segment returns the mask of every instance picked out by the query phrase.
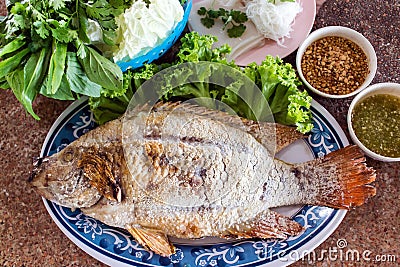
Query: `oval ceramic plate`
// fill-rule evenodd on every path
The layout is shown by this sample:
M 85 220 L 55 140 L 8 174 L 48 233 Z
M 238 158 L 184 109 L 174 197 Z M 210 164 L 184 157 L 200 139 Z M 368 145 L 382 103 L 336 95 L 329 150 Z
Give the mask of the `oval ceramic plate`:
M 322 243 L 338 226 L 345 215 L 347 211 L 315 206 L 295 206 L 276 209 L 280 213 L 290 216 L 296 221 L 305 227 L 305 231 L 298 236 L 292 237 L 284 241 L 272 241 L 256 239 L 229 242 L 214 238 L 207 238 L 196 240 L 174 240 L 177 250 L 176 254 L 166 258 L 147 251 L 137 243 L 126 231 L 108 226 L 90 217 L 86 216 L 79 210 L 72 210 L 43 199 L 45 205 L 50 215 L 62 231 L 79 247 L 98 260 L 112 266 L 210 266 L 285 266 L 299 259 Z M 317 102 L 312 102 L 312 110 L 314 121 L 314 127 L 307 139 L 299 140 L 280 152 L 277 157 L 290 162 L 302 162 L 324 155 L 349 144 L 346 137 L 338 124 L 330 114 L 321 106 Z M 67 145 L 78 137 L 96 127 L 85 98 L 75 102 L 62 113 L 50 130 L 43 145 L 41 155 L 50 155 L 61 150 Z
M 295 51 L 306 38 L 310 32 L 314 23 L 316 12 L 316 4 L 315 0 L 297 0 L 302 7 L 302 11 L 296 16 L 294 23 L 292 27 L 293 30 L 290 34 L 291 38 L 285 38 L 283 45 L 279 45 L 274 40 L 266 39 L 264 45 L 245 52 L 235 59 L 236 65 L 245 66 L 252 62 L 259 64 L 264 60 L 267 55 L 278 56 L 282 59 Z M 228 40 L 219 40 L 219 43 L 229 43 L 230 38 L 226 37 Z M 203 0 L 194 0 L 193 3 L 194 4 Z M 189 16 L 189 26 L 191 29 L 191 19 Z M 198 11 L 192 8 L 192 13 Z

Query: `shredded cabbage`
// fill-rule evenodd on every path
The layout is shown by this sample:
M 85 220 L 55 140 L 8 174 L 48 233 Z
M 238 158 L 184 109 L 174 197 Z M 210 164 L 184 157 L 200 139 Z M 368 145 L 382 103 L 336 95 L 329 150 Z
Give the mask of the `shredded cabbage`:
M 249 1 L 246 1 L 246 13 L 248 17 L 255 25 L 260 34 L 264 35 L 265 37 L 273 40 L 277 42 L 278 44 L 283 46 L 284 38 L 290 38 L 290 33 L 292 29 L 296 15 L 302 11 L 302 8 L 298 2 L 285 2 L 277 0 L 273 3 L 266 0 L 253 0 Z
M 132 6 L 115 19 L 118 26 L 117 32 L 118 36 L 116 42 L 118 45 L 118 49 L 113 53 L 114 61 L 122 61 L 131 59 L 145 54 L 164 40 L 175 26 L 179 22 L 183 19 L 184 10 L 179 0 L 151 0 L 149 5 L 143 0 L 138 0 L 133 2 Z

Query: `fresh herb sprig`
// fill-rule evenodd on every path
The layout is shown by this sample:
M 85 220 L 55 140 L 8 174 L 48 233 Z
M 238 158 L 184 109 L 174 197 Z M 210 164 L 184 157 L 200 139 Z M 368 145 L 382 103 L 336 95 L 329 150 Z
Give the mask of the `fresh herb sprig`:
M 4 89 L 11 89 L 25 108 L 35 119 L 40 119 L 33 109 L 32 104 L 37 95 L 41 94 L 51 98 L 63 100 L 72 100 L 82 95 L 95 97 L 103 93 L 110 95 L 123 89 L 123 76 L 119 67 L 108 59 L 102 56 L 95 48 L 91 46 L 87 31 L 89 20 L 96 21 L 101 29 L 104 42 L 109 45 L 114 44 L 116 26 L 115 18 L 131 5 L 132 0 L 96 0 L 92 1 L 76 0 L 36 0 L 20 1 L 10 0 L 7 6 L 8 14 L 0 23 L 0 87 Z
M 223 8 L 219 8 L 218 10 L 208 9 L 201 7 L 198 11 L 199 16 L 205 16 L 200 19 L 203 25 L 208 28 L 212 28 L 215 24 L 215 19 L 221 19 L 224 24 L 223 30 L 227 29 L 228 37 L 232 38 L 236 38 L 242 36 L 246 29 L 244 23 L 248 21 L 248 17 L 244 12 L 237 10 L 231 10 L 229 11 Z

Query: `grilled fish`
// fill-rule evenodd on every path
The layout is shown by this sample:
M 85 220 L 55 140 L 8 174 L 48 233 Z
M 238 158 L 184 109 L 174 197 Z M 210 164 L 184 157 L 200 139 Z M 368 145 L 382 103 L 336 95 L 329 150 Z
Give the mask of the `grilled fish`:
M 363 204 L 376 193 L 375 187 L 369 184 L 375 180 L 375 170 L 366 166 L 364 156 L 356 146 L 349 146 L 312 161 L 299 164 L 290 164 L 274 158 L 274 152 L 303 136 L 290 127 L 266 123 L 258 127 L 256 122 L 243 119 L 236 120 L 231 116 L 219 111 L 213 111 L 198 106 L 175 103 L 157 104 L 151 110 L 141 107 L 119 119 L 107 123 L 87 133 L 59 152 L 36 162 L 29 180 L 40 195 L 61 205 L 72 208 L 80 208 L 82 212 L 109 225 L 127 229 L 137 241 L 145 247 L 163 256 L 174 254 L 174 247 L 169 240 L 169 236 L 189 239 L 210 236 L 225 238 L 284 238 L 301 233 L 303 227 L 289 218 L 270 210 L 275 207 L 298 204 L 318 205 L 346 209 Z

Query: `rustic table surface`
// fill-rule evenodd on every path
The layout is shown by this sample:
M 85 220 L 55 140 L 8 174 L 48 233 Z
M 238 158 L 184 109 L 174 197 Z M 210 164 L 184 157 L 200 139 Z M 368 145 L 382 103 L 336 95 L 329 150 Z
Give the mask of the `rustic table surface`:
M 34 192 L 27 182 L 33 158 L 39 155 L 42 144 L 49 129 L 59 115 L 71 103 L 51 100 L 39 96 L 33 106 L 42 119 L 38 122 L 28 116 L 10 91 L 0 91 L 0 161 L 3 167 L 0 173 L 0 266 L 105 266 L 104 264 L 91 257 L 74 244 L 60 231 L 47 212 L 40 197 Z M 366 162 L 377 170 L 377 196 L 365 205 L 347 214 L 343 221 L 333 234 L 315 250 L 316 255 L 323 255 L 311 262 L 299 261 L 292 266 L 400 266 L 400 193 L 400 163 L 383 163 L 368 158 Z M 378 70 L 373 83 L 386 82 L 400 82 L 400 0 L 380 0 L 365 1 L 357 0 L 318 0 L 318 12 L 313 30 L 330 25 L 339 25 L 351 27 L 365 35 L 375 48 L 378 59 Z M 371 250 L 370 258 L 374 259 L 376 255 L 394 255 L 397 262 L 373 262 L 345 260 L 339 260 L 322 253 L 337 246 L 337 242 L 342 239 L 346 240 L 348 249 L 356 250 L 360 252 Z M 350 140 L 346 124 L 346 114 L 352 98 L 339 100 L 324 99 L 313 95 L 336 119 Z M 0 2 L 0 15 L 6 15 L 5 1 Z M 294 64 L 295 52 L 284 60 Z

